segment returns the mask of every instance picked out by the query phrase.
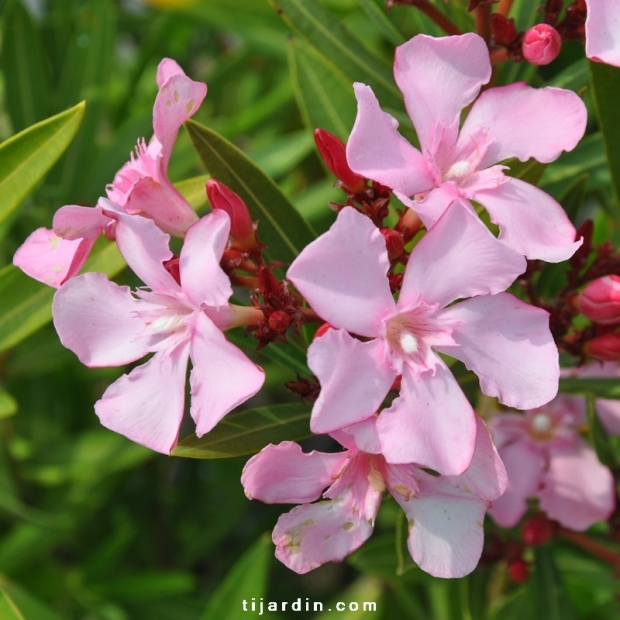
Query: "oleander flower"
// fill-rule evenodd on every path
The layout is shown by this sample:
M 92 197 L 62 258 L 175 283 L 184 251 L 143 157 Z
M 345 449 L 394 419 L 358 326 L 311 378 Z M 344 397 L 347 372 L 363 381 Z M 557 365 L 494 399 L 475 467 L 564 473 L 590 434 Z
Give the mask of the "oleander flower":
M 531 184 L 505 175 L 497 163 L 514 156 L 523 161 L 533 158 L 545 163 L 555 160 L 563 150 L 572 150 L 584 134 L 587 117 L 585 106 L 579 97 L 571 91 L 550 87 L 535 89 L 522 82 L 488 89 L 475 100 L 482 85 L 489 81 L 491 73 L 488 49 L 481 36 L 469 34 L 441 38 L 419 35 L 396 49 L 394 73 L 421 145 L 421 152 L 397 132 L 398 122 L 382 110 L 370 87 L 359 83 L 354 85 L 358 103 L 358 114 L 347 145 L 347 160 L 354 172 L 392 188 L 404 204 L 414 209 L 427 227 L 432 226 L 456 198 L 473 200 L 485 207 L 491 219 L 500 229 L 499 240 L 529 258 L 557 262 L 570 258 L 581 242 L 575 240 L 575 230 L 561 206 L 550 196 Z M 459 131 L 460 112 L 473 102 L 473 106 Z
M 585 25 L 586 47 L 586 53 L 587 57 L 597 62 L 601 62 L 615 66 L 620 66 L 620 0 L 586 0 L 587 14 Z

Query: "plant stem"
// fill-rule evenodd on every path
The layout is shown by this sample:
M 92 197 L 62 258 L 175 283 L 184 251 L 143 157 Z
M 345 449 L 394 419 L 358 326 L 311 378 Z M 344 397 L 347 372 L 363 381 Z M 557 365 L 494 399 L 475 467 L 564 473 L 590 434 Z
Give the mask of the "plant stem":
M 429 2 L 429 0 L 396 0 L 390 3 L 395 4 L 415 6 L 424 13 L 444 31 L 447 35 L 458 35 L 463 34 L 461 30 L 436 7 Z
M 508 16 L 512 7 L 514 0 L 500 0 L 500 2 L 496 12 L 504 16 Z
M 485 41 L 488 45 L 490 39 L 491 31 L 490 26 L 491 6 L 487 4 L 482 4 L 476 8 L 476 12 L 475 16 L 476 22 L 476 31 Z
M 582 533 L 576 532 L 560 527 L 558 531 L 559 535 L 585 550 L 596 556 L 615 567 L 620 567 L 620 554 L 610 550 L 605 546 L 593 540 Z

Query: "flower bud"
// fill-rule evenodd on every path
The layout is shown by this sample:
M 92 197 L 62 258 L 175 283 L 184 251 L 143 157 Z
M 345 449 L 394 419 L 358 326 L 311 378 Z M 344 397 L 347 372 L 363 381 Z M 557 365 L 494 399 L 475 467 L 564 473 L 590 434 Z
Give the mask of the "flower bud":
M 346 157 L 346 147 L 344 143 L 335 136 L 327 131 L 322 129 L 316 129 L 314 132 L 315 141 L 320 154 L 330 171 L 340 180 L 343 190 L 349 193 L 354 194 L 364 191 L 366 187 L 366 180 L 361 176 L 353 172 L 349 166 Z
M 385 240 L 388 253 L 388 257 L 390 261 L 393 261 L 401 256 L 404 251 L 404 240 L 402 235 L 398 232 L 391 229 L 386 228 L 380 230 Z
M 620 333 L 614 332 L 598 336 L 592 339 L 585 344 L 584 349 L 585 354 L 599 360 L 608 361 L 615 361 L 620 360 Z
M 531 63 L 535 65 L 546 65 L 552 62 L 558 55 L 560 51 L 562 43 L 561 37 L 557 30 L 548 24 L 543 23 L 530 28 L 524 35 L 522 46 L 522 52 L 524 57 Z
M 494 41 L 497 45 L 508 46 L 516 39 L 518 33 L 515 24 L 514 19 L 510 19 L 498 13 L 491 14 L 490 26 Z
M 290 324 L 290 318 L 287 313 L 281 310 L 276 310 L 269 315 L 268 324 L 270 329 L 276 332 L 280 333 L 284 333 Z
M 539 513 L 526 520 L 522 527 L 522 539 L 525 544 L 529 546 L 538 546 L 542 545 L 552 538 L 556 532 L 556 524 L 549 520 L 544 514 Z
M 522 559 L 515 559 L 508 562 L 508 570 L 510 577 L 512 581 L 519 584 L 527 581 L 529 577 L 529 564 Z
M 230 235 L 235 242 L 236 246 L 245 251 L 256 249 L 259 245 L 249 211 L 243 200 L 232 190 L 222 183 L 214 179 L 210 179 L 206 185 L 207 196 L 212 209 L 222 209 L 229 215 L 231 223 Z
M 580 312 L 594 322 L 605 325 L 611 325 L 620 323 L 620 277 L 613 275 L 599 278 L 589 283 L 579 295 L 577 299 L 577 305 Z

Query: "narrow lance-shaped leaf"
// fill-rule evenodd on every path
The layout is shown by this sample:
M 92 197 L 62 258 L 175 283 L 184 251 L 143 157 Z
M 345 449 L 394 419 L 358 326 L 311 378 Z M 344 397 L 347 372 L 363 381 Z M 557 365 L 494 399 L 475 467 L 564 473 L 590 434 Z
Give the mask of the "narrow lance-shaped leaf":
M 335 16 L 315 0 L 270 0 L 276 9 L 291 27 L 308 41 L 312 47 L 328 60 L 337 65 L 351 81 L 359 81 L 371 86 L 382 104 L 397 108 L 402 108 L 402 97 L 393 79 L 391 67 L 373 54 L 356 38 L 343 27 Z
M 238 148 L 214 131 L 190 119 L 185 125 L 191 140 L 209 174 L 229 187 L 243 198 L 253 218 L 259 222 L 258 232 L 260 240 L 267 246 L 267 252 L 270 258 L 290 263 L 309 242 L 313 241 L 316 235 L 312 229 L 273 181 L 266 175 Z
M 584 394 L 593 393 L 598 397 L 608 399 L 620 399 L 620 380 L 613 378 L 584 378 L 568 377 L 560 379 L 559 388 L 559 392 Z
M 310 412 L 308 407 L 297 403 L 289 403 L 257 408 L 226 416 L 213 430 L 199 438 L 193 435 L 184 439 L 172 450 L 171 455 L 185 458 L 208 459 L 226 458 L 255 453 L 270 443 L 299 440 L 310 436 L 309 424 Z
M 615 464 L 614 451 L 609 441 L 609 437 L 598 416 L 596 410 L 596 396 L 592 393 L 587 394 L 587 415 L 591 441 L 598 457 L 599 461 L 608 467 L 614 467 Z
M 63 153 L 76 133 L 84 113 L 85 101 L 57 115 L 33 125 L 4 142 L 0 146 L 0 195 L 3 199 L 0 203 L 0 222 L 4 221 L 41 179 Z
M 60 616 L 55 613 L 44 606 L 22 589 L 4 578 L 0 576 L 0 617 L 4 620 L 61 620 Z

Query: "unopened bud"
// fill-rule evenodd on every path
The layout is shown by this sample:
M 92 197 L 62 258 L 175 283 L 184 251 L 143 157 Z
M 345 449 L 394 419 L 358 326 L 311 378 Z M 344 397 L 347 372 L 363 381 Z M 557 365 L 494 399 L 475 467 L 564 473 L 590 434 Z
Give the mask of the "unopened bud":
M 558 55 L 560 51 L 562 43 L 561 37 L 557 30 L 548 24 L 543 23 L 530 28 L 524 35 L 522 46 L 522 51 L 523 55 L 531 64 L 538 65 L 546 65 L 552 62 Z
M 620 323 L 620 277 L 615 275 L 610 275 L 595 280 L 589 283 L 582 292 L 578 295 L 577 304 L 579 311 L 589 319 L 597 323 L 605 325 L 611 325 Z
M 517 30 L 515 24 L 514 19 L 510 19 L 498 13 L 493 13 L 491 17 L 490 25 L 493 38 L 496 44 L 507 47 L 517 38 Z
M 608 361 L 615 361 L 620 360 L 620 333 L 614 332 L 598 336 L 590 340 L 585 344 L 584 349 L 585 354 L 599 360 Z
M 398 258 L 403 254 L 404 248 L 404 243 L 403 236 L 398 232 L 388 228 L 379 230 L 385 239 L 389 260 L 392 261 Z
M 510 577 L 512 581 L 519 584 L 527 581 L 529 577 L 529 564 L 522 559 L 515 559 L 508 562 L 508 570 Z
M 163 263 L 165 269 L 174 279 L 179 285 L 181 284 L 180 277 L 180 258 L 173 258 L 168 260 Z
M 285 312 L 281 310 L 278 310 L 271 313 L 269 317 L 268 324 L 270 329 L 276 332 L 281 333 L 285 332 L 290 324 L 290 319 L 289 315 Z
M 231 223 L 230 234 L 235 242 L 236 246 L 245 251 L 256 249 L 259 245 L 249 211 L 243 200 L 232 190 L 222 183 L 214 179 L 210 179 L 206 185 L 207 196 L 212 209 L 221 209 L 229 215 Z
M 326 130 L 320 129 L 316 129 L 314 132 L 315 141 L 320 154 L 330 171 L 341 181 L 341 185 L 344 190 L 351 194 L 361 193 L 366 187 L 366 180 L 361 176 L 352 171 L 349 166 L 346 157 L 346 146 L 341 140 Z
M 412 208 L 407 208 L 401 216 L 394 229 L 399 232 L 402 236 L 405 244 L 412 240 L 413 238 L 423 225 L 422 221 L 416 212 Z
M 549 520 L 544 514 L 539 513 L 526 520 L 522 527 L 522 539 L 525 544 L 529 546 L 538 546 L 542 545 L 552 538 L 556 532 L 556 524 Z

